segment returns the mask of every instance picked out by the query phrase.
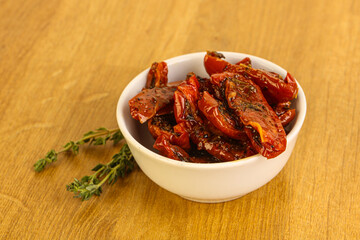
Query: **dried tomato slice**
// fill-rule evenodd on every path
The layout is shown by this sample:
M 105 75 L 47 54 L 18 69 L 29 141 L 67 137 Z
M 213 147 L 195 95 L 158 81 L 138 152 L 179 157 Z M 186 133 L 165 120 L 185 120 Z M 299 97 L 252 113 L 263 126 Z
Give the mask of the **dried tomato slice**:
M 177 125 L 175 119 L 173 115 L 164 115 L 160 116 L 156 116 L 152 118 L 148 121 L 148 127 L 149 131 L 154 138 L 155 139 L 157 139 L 160 135 L 164 135 L 169 141 L 172 144 L 177 145 L 185 150 L 190 150 L 190 143 L 189 134 L 181 126 Z
M 234 111 L 241 121 L 246 126 L 245 131 L 254 147 L 259 153 L 268 158 L 274 158 L 286 150 L 286 134 L 282 125 L 279 119 L 264 97 L 259 86 L 255 84 L 250 80 L 239 74 L 229 74 L 228 72 L 225 84 L 225 94 L 229 107 L 234 110 Z
M 295 118 L 296 114 L 296 110 L 290 108 L 291 103 L 290 101 L 288 102 L 280 103 L 278 104 L 273 108 L 276 114 L 279 118 L 281 122 L 284 127 L 286 126 Z
M 243 129 L 243 125 L 240 126 L 237 122 L 231 115 L 226 108 L 223 103 L 213 98 L 206 90 L 202 95 L 198 102 L 198 106 L 200 110 L 204 115 L 213 125 L 227 136 L 234 139 L 246 141 L 247 136 Z
M 138 94 L 136 96 L 129 100 L 130 112 L 131 116 L 135 119 L 140 121 L 140 123 L 143 123 L 154 116 L 159 111 L 164 108 L 168 105 L 173 103 L 174 93 L 176 91 L 176 87 L 163 87 L 159 88 L 155 87 L 150 89 L 144 89 Z
M 154 62 L 150 68 L 150 69 L 147 76 L 147 81 L 145 87 L 146 88 L 163 87 L 167 85 L 168 79 L 168 68 L 166 63 L 164 62 Z
M 188 153 L 185 150 L 178 146 L 170 143 L 169 139 L 165 135 L 161 135 L 159 136 L 158 136 L 153 146 L 155 149 L 159 150 L 160 154 L 167 157 L 172 159 L 181 161 L 190 162 L 190 157 Z

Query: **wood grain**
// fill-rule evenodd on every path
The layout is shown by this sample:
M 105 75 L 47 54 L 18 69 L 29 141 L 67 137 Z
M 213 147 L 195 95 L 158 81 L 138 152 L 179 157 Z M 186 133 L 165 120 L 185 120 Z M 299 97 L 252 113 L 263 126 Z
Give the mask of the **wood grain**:
M 283 239 L 360 239 L 360 233 L 360 67 L 360 1 L 328 1 L 322 0 L 304 1 L 207 1 L 203 0 L 183 1 L 120 1 L 34 0 L 30 1 L 2 0 L 0 4 L 0 135 L 0 170 L 0 239 Z M 308 105 L 306 120 L 291 158 L 281 173 L 265 186 L 237 200 L 216 204 L 202 204 L 188 201 L 162 189 L 152 182 L 139 170 L 104 191 L 100 197 L 84 202 L 74 199 L 65 187 L 73 178 L 89 174 L 91 168 L 99 162 L 107 162 L 118 149 L 111 146 L 83 148 L 78 157 L 64 156 L 42 173 L 36 175 L 31 166 L 50 149 L 61 147 L 64 143 L 100 126 L 116 127 L 115 110 L 118 98 L 128 82 L 153 62 L 192 52 L 217 50 L 249 53 L 271 60 L 288 70 L 298 79 L 306 94 Z

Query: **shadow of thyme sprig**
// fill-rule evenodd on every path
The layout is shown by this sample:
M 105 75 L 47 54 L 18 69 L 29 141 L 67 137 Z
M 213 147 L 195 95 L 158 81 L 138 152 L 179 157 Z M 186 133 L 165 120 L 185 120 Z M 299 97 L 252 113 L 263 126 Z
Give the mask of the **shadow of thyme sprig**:
M 113 141 L 115 145 L 124 138 L 122 134 L 119 129 L 115 129 L 109 130 L 103 127 L 101 127 L 94 131 L 90 131 L 84 134 L 82 138 L 77 141 L 70 141 L 64 145 L 62 149 L 58 151 L 56 151 L 53 149 L 46 154 L 44 158 L 38 160 L 34 165 L 34 170 L 37 172 L 41 172 L 45 167 L 45 166 L 54 162 L 58 159 L 58 154 L 66 152 L 71 152 L 76 155 L 79 153 L 80 146 L 86 143 L 96 145 L 105 145 L 108 140 Z
M 85 176 L 79 180 L 75 178 L 73 182 L 66 186 L 67 190 L 75 194 L 74 198 L 80 198 L 82 201 L 90 199 L 94 195 L 99 196 L 102 192 L 102 186 L 106 181 L 110 185 L 114 184 L 118 179 L 119 177 L 123 177 L 134 169 L 135 163 L 133 156 L 126 142 L 122 147 L 119 153 L 115 154 L 110 162 L 106 164 L 98 164 L 92 169 L 95 173 L 89 176 Z

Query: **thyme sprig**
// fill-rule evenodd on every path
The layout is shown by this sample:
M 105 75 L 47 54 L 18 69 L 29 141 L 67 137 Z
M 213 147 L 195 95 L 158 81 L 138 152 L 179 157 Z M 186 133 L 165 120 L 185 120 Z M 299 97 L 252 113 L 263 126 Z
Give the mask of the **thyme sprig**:
M 62 149 L 58 151 L 56 151 L 53 149 L 46 154 L 44 158 L 38 160 L 34 165 L 34 171 L 38 172 L 42 171 L 45 167 L 45 166 L 54 162 L 58 160 L 58 154 L 66 152 L 71 152 L 76 155 L 79 153 L 80 146 L 86 143 L 96 145 L 105 145 L 108 140 L 112 141 L 116 144 L 123 139 L 123 136 L 119 129 L 115 129 L 109 130 L 103 127 L 101 127 L 94 131 L 90 131 L 84 134 L 82 138 L 77 141 L 70 141 L 64 145 Z
M 89 176 L 86 175 L 79 180 L 75 178 L 73 182 L 66 186 L 67 190 L 75 194 L 74 198 L 80 198 L 82 201 L 90 199 L 94 195 L 99 196 L 102 192 L 102 186 L 106 181 L 110 185 L 114 184 L 118 179 L 119 177 L 123 177 L 132 171 L 135 165 L 135 162 L 132 154 L 126 142 L 122 147 L 119 153 L 118 153 L 113 156 L 111 161 L 106 164 L 98 164 L 92 169 L 95 173 Z

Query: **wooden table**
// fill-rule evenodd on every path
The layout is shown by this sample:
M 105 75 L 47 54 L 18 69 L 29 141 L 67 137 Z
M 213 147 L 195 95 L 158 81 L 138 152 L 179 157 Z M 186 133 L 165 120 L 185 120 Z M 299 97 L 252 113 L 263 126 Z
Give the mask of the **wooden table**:
M 0 5 L 0 117 L 1 121 L 0 164 L 0 239 L 283 239 L 360 239 L 360 2 L 345 0 L 341 1 L 314 0 L 310 1 L 188 1 L 136 1 L 102 0 L 80 1 L 73 0 L 33 1 L 1 0 Z M 113 186 L 105 186 L 102 195 L 83 202 L 73 197 L 64 187 L 74 179 L 90 174 L 92 166 L 109 161 L 119 148 L 111 145 L 83 147 L 78 156 L 61 155 L 58 161 L 39 174 L 34 172 L 33 164 L 52 148 L 59 149 L 67 141 L 77 139 L 90 130 L 100 127 L 117 128 L 115 113 L 117 101 L 123 89 L 130 80 L 153 62 L 183 54 L 206 50 L 217 50 L 249 53 L 273 61 L 288 70 L 298 79 L 306 94 L 308 105 L 306 120 L 291 158 L 281 173 L 265 186 L 237 200 L 216 204 L 202 204 L 185 200 L 157 186 L 139 169 Z

